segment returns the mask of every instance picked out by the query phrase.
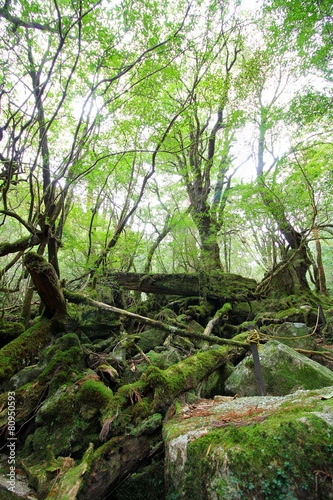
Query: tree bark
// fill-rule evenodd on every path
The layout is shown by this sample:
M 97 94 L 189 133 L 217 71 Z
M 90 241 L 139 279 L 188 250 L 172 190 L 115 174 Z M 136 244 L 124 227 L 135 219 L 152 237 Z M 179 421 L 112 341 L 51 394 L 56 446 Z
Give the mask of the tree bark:
M 43 257 L 33 252 L 28 252 L 24 258 L 24 262 L 30 274 L 36 289 L 45 307 L 44 315 L 50 319 L 54 316 L 61 317 L 66 317 L 66 303 L 57 274 L 53 266 L 46 261 Z
M 188 274 L 148 274 L 116 272 L 117 273 L 110 273 L 103 281 L 105 285 L 117 285 L 125 289 L 149 293 L 174 295 L 189 296 L 200 296 L 221 301 L 221 303 L 230 302 L 242 301 L 255 298 L 256 281 L 239 275 L 228 273 L 221 273 L 217 272 L 213 274 L 198 273 Z
M 322 258 L 321 244 L 319 236 L 318 229 L 314 227 L 313 230 L 316 245 L 317 259 L 318 276 L 319 286 L 319 292 L 324 295 L 328 295 L 325 272 L 323 263 Z
M 19 239 L 12 243 L 4 242 L 6 243 L 0 243 L 0 257 L 5 256 L 9 254 L 18 252 L 22 252 L 31 247 L 42 243 L 45 239 L 41 232 L 36 232 L 38 233 Z

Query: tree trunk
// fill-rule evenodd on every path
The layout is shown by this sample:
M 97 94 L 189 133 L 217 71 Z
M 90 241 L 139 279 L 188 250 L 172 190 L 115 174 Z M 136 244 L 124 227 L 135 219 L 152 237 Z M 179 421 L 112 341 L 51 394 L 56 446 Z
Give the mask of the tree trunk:
M 117 285 L 125 289 L 149 293 L 189 296 L 200 296 L 221 301 L 222 303 L 229 302 L 242 301 L 253 298 L 256 287 L 256 282 L 252 279 L 246 278 L 236 274 L 218 272 L 209 274 L 202 273 L 184 274 L 152 274 L 115 272 L 117 273 L 110 273 L 107 277 L 103 279 L 103 284 L 112 286 Z
M 52 318 L 53 316 L 62 317 L 66 317 L 66 303 L 57 274 L 53 266 L 46 261 L 43 257 L 33 252 L 28 252 L 24 258 L 24 262 L 30 274 L 36 289 L 45 307 L 45 317 Z
M 313 228 L 313 232 L 315 240 L 316 245 L 317 259 L 318 277 L 319 285 L 319 292 L 324 295 L 328 295 L 327 289 L 326 282 L 325 272 L 323 264 L 322 257 L 321 245 L 317 228 Z
M 18 371 L 30 362 L 38 353 L 41 347 L 44 347 L 50 340 L 50 322 L 44 319 L 44 320 L 36 324 L 5 346 L 0 351 L 0 383 L 7 381 Z
M 197 220 L 197 225 L 199 233 L 201 245 L 201 255 L 200 253 L 201 261 L 201 268 L 206 272 L 217 270 L 223 271 L 223 266 L 220 257 L 220 249 L 217 240 L 217 235 L 218 229 L 212 218 L 209 214 L 199 216 L 200 220 Z M 199 218 L 197 215 L 195 219 Z

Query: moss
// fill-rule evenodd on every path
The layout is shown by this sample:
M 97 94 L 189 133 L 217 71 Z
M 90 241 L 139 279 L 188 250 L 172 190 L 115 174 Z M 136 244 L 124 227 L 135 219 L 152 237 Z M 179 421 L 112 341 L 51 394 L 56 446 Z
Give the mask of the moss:
M 188 310 L 185 313 L 189 315 L 200 319 L 203 319 L 207 317 L 212 314 L 214 309 L 213 305 L 206 301 L 204 303 L 196 305 L 192 305 L 188 306 Z
M 217 311 L 216 315 L 219 314 L 224 315 L 229 313 L 232 309 L 232 305 L 228 302 L 227 302 Z
M 80 403 L 85 403 L 101 410 L 106 406 L 110 398 L 113 394 L 112 390 L 107 387 L 101 382 L 95 380 L 87 379 L 81 386 L 77 394 L 77 401 Z
M 71 500 L 75 497 L 76 499 L 79 491 L 84 480 L 84 477 L 90 467 L 91 459 L 93 455 L 93 445 L 90 444 L 81 461 L 78 465 L 74 465 L 66 470 L 61 470 L 57 477 L 58 481 L 51 483 L 51 490 L 47 496 L 55 500 Z
M 154 349 L 154 347 L 162 345 L 166 338 L 168 334 L 167 332 L 156 329 L 151 329 L 145 331 L 139 335 L 139 340 L 137 344 L 144 352 L 148 352 L 149 350 Z
M 298 318 L 300 314 L 300 310 L 299 309 L 295 307 L 291 307 L 291 308 L 277 312 L 275 315 L 276 319 L 280 320 L 284 320 L 284 319 L 296 317 L 296 319 Z
M 162 424 L 163 416 L 159 413 L 153 413 L 155 414 L 149 416 L 149 414 L 148 414 L 146 419 L 142 422 L 134 429 L 130 432 L 130 435 L 134 437 L 139 436 L 143 434 L 145 434 L 149 435 L 154 433 L 161 428 Z
M 23 324 L 18 322 L 1 322 L 0 325 L 0 342 L 7 342 L 12 339 L 17 337 L 22 333 L 23 333 L 25 329 Z
M 20 238 L 13 243 L 5 242 L 0 244 L 0 256 L 2 256 L 6 255 L 10 253 L 14 253 L 21 250 L 25 250 L 30 244 L 31 239 L 31 235 L 29 236 Z
M 120 387 L 116 393 L 109 399 L 107 405 L 102 411 L 102 422 L 112 421 L 112 428 L 114 433 L 120 433 L 131 423 L 134 417 L 131 412 L 134 405 L 142 400 L 144 393 L 147 388 L 147 384 L 143 380 L 139 380 L 136 382 Z M 143 417 L 146 417 L 146 412 L 141 412 L 147 408 L 145 404 L 140 407 L 140 404 L 138 407 L 138 413 L 134 416 L 137 418 L 139 413 L 143 413 Z M 150 409 L 149 414 L 153 413 Z
M 148 398 L 142 398 L 134 404 L 131 410 L 131 412 L 134 422 L 140 422 L 151 415 L 151 400 Z
M 145 374 L 145 378 L 150 386 L 154 388 L 155 392 L 155 404 L 159 407 L 165 406 L 171 402 L 173 398 L 181 393 L 193 388 L 197 387 L 200 382 L 211 372 L 227 361 L 231 353 L 231 348 L 237 352 L 238 347 L 222 346 L 222 347 L 201 352 L 177 363 L 165 370 L 161 370 L 156 367 L 152 367 L 148 368 Z M 237 337 L 237 340 L 245 339 L 246 333 Z
M 79 304 L 83 304 L 88 303 L 88 298 L 80 294 L 72 292 L 66 289 L 62 289 L 63 293 L 65 298 L 72 303 Z
M 103 410 L 102 421 L 105 425 L 111 421 L 112 425 L 112 431 L 115 433 L 122 432 L 130 424 L 148 414 L 155 413 L 161 409 L 165 410 L 175 397 L 184 392 L 196 387 L 208 374 L 224 364 L 233 355 L 238 356 L 244 352 L 244 347 L 230 346 L 223 346 L 218 348 L 199 353 L 171 366 L 167 370 L 162 370 L 154 366 L 150 366 L 137 382 L 120 387 L 116 393 L 109 400 L 106 408 Z M 138 411 L 138 416 L 132 413 L 133 406 L 140 402 L 147 394 L 153 393 L 153 400 L 147 407 L 145 402 L 137 405 Z M 236 337 L 239 342 L 247 337 L 245 333 Z
M 0 351 L 0 383 L 4 382 L 10 378 L 21 368 L 26 364 L 38 353 L 39 349 L 45 345 L 50 339 L 50 322 L 44 319 L 38 322 L 18 337 L 5 346 Z
M 174 491 L 171 487 L 170 495 L 177 492 L 187 498 L 208 498 L 207 491 L 213 489 L 220 498 L 239 500 L 247 498 L 278 500 L 285 498 L 312 498 L 312 492 L 316 491 L 317 478 L 315 471 L 332 471 L 333 462 L 331 433 L 326 423 L 313 412 L 319 412 L 324 403 L 317 399 L 309 411 L 306 400 L 303 405 L 296 405 L 291 401 L 287 402 L 288 407 L 272 413 L 258 425 L 247 422 L 239 426 L 231 425 L 214 430 L 197 439 L 188 441 L 186 462 L 181 474 L 184 479 L 182 489 L 178 485 Z M 329 498 L 323 485 L 323 492 L 317 498 Z M 333 402 L 329 399 L 329 406 L 333 409 Z
M 66 377 L 68 376 L 68 371 L 72 370 L 76 373 L 80 373 L 82 371 L 82 351 L 76 347 L 72 347 L 64 352 L 59 351 L 53 356 L 51 360 L 45 368 L 40 376 L 40 380 L 42 383 L 50 379 L 53 375 L 57 379 L 59 383 L 66 381 Z M 79 367 L 81 370 L 78 370 Z
M 46 459 L 50 451 L 56 456 L 62 455 L 81 456 L 83 450 L 88 446 L 89 442 L 97 442 L 98 436 L 99 426 L 96 426 L 96 417 L 103 407 L 97 407 L 98 401 L 94 402 L 94 406 L 86 405 L 78 395 L 78 386 L 80 381 L 76 384 L 68 385 L 64 385 L 53 394 L 47 398 L 39 409 L 36 416 L 35 421 L 37 427 L 33 435 L 27 439 L 22 451 L 22 456 L 26 457 L 31 464 Z M 51 443 L 48 451 L 46 448 L 45 443 Z M 98 393 L 100 394 L 100 387 Z M 96 389 L 94 393 L 96 396 Z

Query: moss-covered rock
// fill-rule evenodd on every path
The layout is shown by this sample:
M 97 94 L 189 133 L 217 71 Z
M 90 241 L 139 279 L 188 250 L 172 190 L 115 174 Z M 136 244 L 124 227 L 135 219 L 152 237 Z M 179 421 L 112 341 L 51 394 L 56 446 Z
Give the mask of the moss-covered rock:
M 316 346 L 316 340 L 312 333 L 314 332 L 313 328 L 309 328 L 306 324 L 302 323 L 285 322 L 280 325 L 269 325 L 267 328 L 263 327 L 261 329 L 261 333 L 266 333 L 268 336 L 273 338 L 276 337 L 276 340 L 295 349 L 298 348 L 298 349 L 315 350 Z
M 267 393 L 271 395 L 285 395 L 300 389 L 316 389 L 327 386 L 333 385 L 333 372 L 329 369 L 304 356 L 293 349 L 275 340 L 271 340 L 266 344 L 262 346 L 259 354 L 263 375 L 265 385 Z M 237 394 L 241 396 L 253 396 L 258 394 L 253 360 L 252 356 L 248 356 L 238 364 L 233 372 L 226 381 L 225 386 L 228 393 Z
M 49 388 L 50 393 L 55 391 L 63 384 L 67 384 L 71 380 L 75 380 L 79 374 L 82 374 L 86 367 L 84 357 L 84 353 L 79 340 L 75 333 L 68 333 L 57 339 L 53 345 L 45 350 L 42 354 L 40 360 L 45 366 L 39 377 L 40 384 L 50 383 Z
M 161 346 L 165 340 L 168 335 L 167 331 L 163 331 L 156 329 L 150 329 L 145 331 L 139 335 L 139 339 L 137 343 L 141 349 L 145 352 L 152 350 L 157 346 Z
M 32 365 L 26 367 L 21 370 L 10 379 L 8 383 L 8 390 L 15 390 L 29 383 L 36 381 L 38 377 L 43 370 L 42 366 L 36 365 Z
M 269 500 L 317 498 L 321 500 L 332 498 L 333 490 L 331 478 L 333 463 L 332 459 L 333 403 L 333 387 L 314 391 L 301 391 L 285 397 L 270 397 L 238 398 L 226 403 L 217 403 L 207 400 L 195 406 L 191 411 L 185 410 L 164 423 L 163 433 L 166 450 L 166 498 L 214 500 Z

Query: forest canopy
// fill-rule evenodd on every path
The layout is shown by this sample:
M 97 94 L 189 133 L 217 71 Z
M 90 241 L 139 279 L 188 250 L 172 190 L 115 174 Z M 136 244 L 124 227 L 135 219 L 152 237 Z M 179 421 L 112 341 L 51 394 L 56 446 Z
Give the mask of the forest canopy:
M 192 273 L 214 270 L 237 273 L 258 280 L 291 259 L 299 281 L 326 295 L 333 284 L 332 251 L 332 2 L 269 0 L 260 2 L 238 1 L 132 1 L 49 0 L 45 1 L 3 0 L 0 8 L 1 60 L 0 184 L 1 190 L 0 295 L 3 309 L 23 307 L 27 318 L 33 291 L 21 257 L 31 249 L 45 256 L 71 289 L 79 289 L 106 273 L 119 272 Z
M 182 498 L 332 498 L 332 454 L 331 435 L 333 347 L 333 187 L 332 98 L 333 2 L 327 0 L 0 0 L 0 449 L 0 497 L 13 498 L 19 480 L 29 487 L 29 498 L 80 500 Z M 185 434 L 185 420 L 193 421 L 200 420 Z M 215 413 L 218 405 L 228 405 Z

